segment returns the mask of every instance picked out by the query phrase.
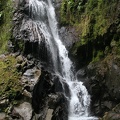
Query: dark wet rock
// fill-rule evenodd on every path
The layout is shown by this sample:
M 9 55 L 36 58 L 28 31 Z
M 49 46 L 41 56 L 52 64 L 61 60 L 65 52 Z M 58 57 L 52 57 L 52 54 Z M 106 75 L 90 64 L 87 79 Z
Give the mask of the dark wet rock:
M 16 66 L 15 66 L 18 71 L 19 71 L 23 68 L 21 68 L 21 64 L 16 64 Z
M 86 69 L 84 68 L 82 69 L 81 69 L 77 71 L 75 77 L 78 78 L 76 79 L 84 82 L 86 81 L 84 81 L 87 76 L 86 77 L 87 72 L 86 74 Z
M 61 35 L 61 40 L 62 40 L 66 47 L 70 49 L 74 43 L 78 41 L 79 39 L 78 34 L 75 28 L 73 27 L 62 27 L 59 29 L 60 37 Z
M 19 51 L 23 53 L 26 52 L 27 55 L 27 52 L 31 53 L 36 50 L 34 46 L 38 45 L 38 36 L 35 31 L 36 31 L 36 29 L 33 24 L 34 24 L 31 19 L 30 17 L 29 6 L 29 0 L 16 0 L 15 2 L 14 0 L 15 8 L 13 19 L 14 26 L 12 32 L 13 30 L 13 42 L 12 40 L 14 47 L 14 51 Z M 31 44 L 32 42 L 32 46 L 30 46 Z M 42 36 L 41 39 L 42 41 Z
M 56 13 L 58 24 L 60 21 L 60 9 L 62 1 L 63 0 L 55 0 L 53 1 Z
M 51 118 L 51 120 L 59 120 L 57 119 L 64 120 L 68 120 L 68 102 L 65 96 L 61 93 L 57 93 L 55 94 L 50 94 L 49 96 L 48 105 L 49 109 L 47 111 L 46 118 L 47 120 L 49 115 Z
M 46 100 L 48 96 L 48 93 L 49 95 L 52 91 L 53 82 L 51 80 L 52 76 L 50 75 L 51 74 L 45 71 L 42 71 L 41 75 L 39 80 L 35 86 L 33 91 L 33 95 L 32 104 L 33 108 L 36 113 L 40 113 L 40 111 L 44 111 L 46 104 Z
M 69 87 L 65 80 L 60 78 L 57 76 L 55 76 L 53 80 L 54 80 L 54 86 L 53 84 L 54 88 L 54 91 L 57 92 L 65 93 L 67 97 L 70 97 L 70 94 Z
M 49 98 L 48 105 L 50 109 L 55 109 L 55 105 L 57 102 L 59 98 L 60 97 L 56 94 L 49 94 Z
M 35 112 L 36 113 L 40 115 L 40 117 L 39 118 L 44 120 L 47 116 L 50 108 L 51 109 L 53 110 L 52 120 L 56 120 L 58 119 L 62 120 L 64 117 L 64 120 L 67 120 L 68 112 L 68 108 L 67 101 L 66 97 L 65 97 L 60 89 L 62 87 L 54 86 L 57 85 L 55 81 L 55 84 L 53 79 L 52 81 L 53 76 L 48 72 L 46 71 L 42 71 L 42 73 L 38 82 L 35 86 L 33 92 L 32 105 Z M 57 82 L 57 79 L 56 80 Z M 59 82 L 59 79 L 58 80 Z M 56 89 L 57 88 L 59 89 Z
M 99 120 L 120 120 L 120 104 L 117 104 L 119 105 L 115 105 L 117 106 L 113 108 L 112 111 L 106 112 L 104 116 L 102 116 L 104 117 Z
M 57 119 L 64 120 L 68 120 L 68 102 L 66 98 L 63 94 L 58 94 L 59 97 L 57 98 L 59 98 L 56 103 L 56 106 L 53 112 L 53 115 L 51 120 L 59 120 Z
M 112 101 L 104 101 L 103 103 L 106 108 L 111 109 L 112 109 L 113 105 L 111 104 L 113 104 Z
M 55 6 L 55 8 L 56 8 L 60 9 L 60 5 L 61 7 L 62 0 L 54 0 L 53 2 Z
M 27 58 L 29 60 L 33 59 L 33 57 L 30 53 L 29 55 L 28 53 Z
M 120 81 L 120 68 L 119 63 L 118 61 L 116 65 L 116 60 L 117 62 L 119 58 L 113 57 L 114 56 L 109 56 L 102 61 L 97 63 L 91 64 L 87 67 L 87 77 L 88 75 L 86 82 L 84 83 L 86 86 L 87 87 L 88 91 L 91 95 L 92 103 L 91 102 L 92 107 L 92 111 L 96 114 L 101 116 L 105 113 L 103 112 L 109 111 L 119 103 L 120 99 Z
M 7 105 L 8 107 L 9 99 L 2 98 L 0 101 L 0 107 L 1 109 L 6 107 Z

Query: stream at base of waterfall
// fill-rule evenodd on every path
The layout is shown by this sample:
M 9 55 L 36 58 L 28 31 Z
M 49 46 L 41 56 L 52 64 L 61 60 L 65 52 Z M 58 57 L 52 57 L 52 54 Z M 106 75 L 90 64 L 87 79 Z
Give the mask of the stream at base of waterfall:
M 54 7 L 53 6 L 52 0 L 29 0 L 30 20 L 32 21 L 32 25 L 29 27 L 34 26 L 34 30 L 37 34 L 38 40 L 39 40 L 39 44 L 41 44 L 41 32 L 45 39 L 44 40 L 44 41 L 48 51 L 49 49 L 49 57 L 51 57 L 51 63 L 53 70 L 54 74 L 58 75 L 61 78 L 60 81 L 62 85 L 62 82 L 66 82 L 69 87 L 70 93 L 70 97 L 67 97 L 67 96 L 64 92 L 64 96 L 65 95 L 68 100 L 69 104 L 69 114 L 68 116 L 69 120 L 97 120 L 97 118 L 96 117 L 92 117 L 91 118 L 89 109 L 90 105 L 90 96 L 87 91 L 87 90 L 83 84 L 79 79 L 79 81 L 75 78 L 74 71 L 74 67 L 71 61 L 68 56 L 68 52 L 67 50 L 61 41 L 58 31 L 57 24 Z

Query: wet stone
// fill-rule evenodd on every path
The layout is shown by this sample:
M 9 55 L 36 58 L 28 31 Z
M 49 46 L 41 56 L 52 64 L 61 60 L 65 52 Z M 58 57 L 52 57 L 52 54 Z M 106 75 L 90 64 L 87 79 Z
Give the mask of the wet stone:
M 1 113 L 0 114 L 0 120 L 5 120 L 6 116 L 7 115 L 3 112 Z

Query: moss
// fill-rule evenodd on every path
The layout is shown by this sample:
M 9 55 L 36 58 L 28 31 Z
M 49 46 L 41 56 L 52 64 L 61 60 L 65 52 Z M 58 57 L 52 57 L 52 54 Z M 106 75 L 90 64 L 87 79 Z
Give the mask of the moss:
M 78 57 L 82 57 L 78 54 L 82 52 L 79 51 L 80 47 L 85 46 L 84 48 L 87 50 L 82 50 L 88 52 L 87 54 L 91 54 L 90 58 L 88 62 L 95 61 L 99 60 L 100 57 L 98 56 L 103 56 L 107 54 L 109 53 L 107 52 L 116 51 L 118 55 L 119 51 L 119 49 L 116 44 L 116 50 L 108 50 L 106 53 L 106 47 L 107 45 L 109 49 L 113 49 L 110 44 L 113 40 L 117 42 L 120 41 L 120 21 L 119 16 L 120 10 L 119 8 L 120 4 L 119 0 L 110 0 L 109 2 L 104 0 L 78 0 L 76 5 L 76 1 L 72 0 L 63 0 L 61 8 L 61 22 L 63 22 L 76 27 L 80 37 L 79 36 L 79 41 L 75 43 L 72 49 L 73 56 L 74 55 Z M 79 8 L 83 8 L 81 10 L 77 9 Z M 89 46 L 89 43 L 91 43 L 91 46 Z
M 94 51 L 93 56 L 92 62 L 98 62 L 102 57 L 103 59 L 104 55 L 103 51 L 97 51 L 97 55 L 96 56 Z
M 64 0 L 62 1 L 61 10 L 61 23 L 64 24 L 69 24 L 73 25 L 77 23 L 78 21 L 79 23 L 80 17 L 80 12 L 83 12 L 84 10 L 84 5 L 86 0 L 78 0 L 76 1 L 72 0 Z
M 23 40 L 19 40 L 18 42 L 17 40 L 16 47 L 19 47 L 17 49 L 21 51 L 22 52 L 24 52 L 25 48 L 25 42 Z
M 13 56 L 9 55 L 4 58 L 0 58 L 0 94 L 1 98 L 3 95 L 4 97 L 9 99 L 11 101 L 15 99 L 20 95 L 22 88 L 20 82 L 20 75 L 17 71 L 16 67 L 15 66 L 17 62 L 15 58 Z
M 12 19 L 12 15 L 13 5 L 12 0 L 1 0 L 0 3 L 0 53 L 2 53 L 6 51 L 7 49 L 6 44 L 7 46 L 7 41 L 10 39 L 11 35 L 11 31 L 12 21 L 11 23 Z

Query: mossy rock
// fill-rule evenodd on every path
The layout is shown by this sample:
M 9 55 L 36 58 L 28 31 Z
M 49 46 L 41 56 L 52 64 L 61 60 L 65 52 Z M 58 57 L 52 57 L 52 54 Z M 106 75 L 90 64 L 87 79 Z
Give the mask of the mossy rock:
M 112 51 L 112 47 L 114 47 L 114 48 L 113 52 L 116 54 L 120 53 L 119 47 L 117 47 L 120 40 L 120 21 L 119 16 L 120 10 L 119 8 L 120 4 L 119 0 L 110 0 L 109 2 L 104 0 L 79 0 L 76 2 L 77 1 L 68 0 L 64 0 L 62 1 L 61 10 L 61 22 L 63 22 L 63 26 L 66 23 L 73 26 L 76 26 L 76 28 L 79 34 L 79 38 L 78 42 L 74 43 L 73 47 L 71 51 L 74 56 L 76 56 L 77 59 L 81 59 L 84 55 L 85 56 L 83 60 L 84 61 L 87 63 L 91 62 L 95 62 L 100 60 Z M 84 8 L 81 10 L 79 10 L 79 8 Z M 108 48 L 110 49 L 106 49 L 106 47 Z
M 18 72 L 15 66 L 16 66 L 17 61 L 12 55 L 8 55 L 4 57 L 1 57 L 0 60 L 0 95 L 1 99 L 3 97 L 9 99 L 9 101 L 12 101 L 16 99 L 20 96 L 22 89 L 22 87 L 20 81 L 20 76 L 21 76 Z
M 12 35 L 11 30 L 12 26 L 12 22 L 13 8 L 13 1 L 11 0 L 0 0 L 0 54 L 6 52 L 7 50 L 7 43 L 9 39 L 10 41 L 10 39 Z

